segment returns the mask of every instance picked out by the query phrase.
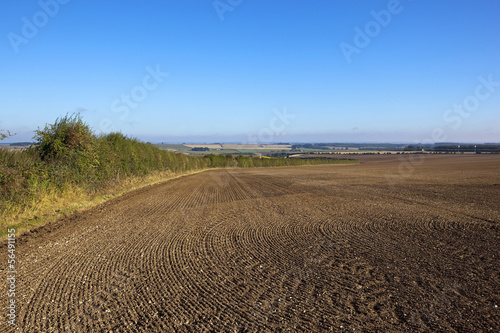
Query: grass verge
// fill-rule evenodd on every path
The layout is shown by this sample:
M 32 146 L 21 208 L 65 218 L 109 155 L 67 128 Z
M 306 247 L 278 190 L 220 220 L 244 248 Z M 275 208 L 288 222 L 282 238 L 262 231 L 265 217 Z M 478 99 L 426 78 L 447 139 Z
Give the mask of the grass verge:
M 67 189 L 56 196 L 47 194 L 39 199 L 39 205 L 31 207 L 25 210 L 20 214 L 3 217 L 2 225 L 0 227 L 0 242 L 6 240 L 7 230 L 14 227 L 18 236 L 49 223 L 55 222 L 59 219 L 70 215 L 76 212 L 82 211 L 99 205 L 105 202 L 129 192 L 177 178 L 202 172 L 209 169 L 202 169 L 200 170 L 188 171 L 180 173 L 164 172 L 160 172 L 143 177 L 131 177 L 111 188 L 108 188 L 102 193 L 92 195 L 78 188 L 72 189 Z

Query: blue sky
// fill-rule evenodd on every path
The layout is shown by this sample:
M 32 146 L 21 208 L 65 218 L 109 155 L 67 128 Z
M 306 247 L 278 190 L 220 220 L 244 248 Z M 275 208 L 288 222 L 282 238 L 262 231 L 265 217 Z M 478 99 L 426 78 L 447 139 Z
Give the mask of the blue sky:
M 180 0 L 104 1 L 58 0 L 26 1 L 4 0 L 0 15 L 1 98 L 0 127 L 18 133 L 4 142 L 31 140 L 34 130 L 67 113 L 80 112 L 96 133 L 116 131 L 152 142 L 328 142 L 431 142 L 435 141 L 500 142 L 500 2 L 495 0 L 455 1 L 408 0 L 374 1 L 347 0 L 287 1 L 237 0 Z

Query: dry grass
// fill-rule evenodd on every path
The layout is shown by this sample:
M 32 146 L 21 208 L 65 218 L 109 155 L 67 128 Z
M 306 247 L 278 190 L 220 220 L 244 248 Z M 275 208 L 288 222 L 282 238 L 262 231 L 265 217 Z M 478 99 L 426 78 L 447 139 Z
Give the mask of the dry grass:
M 0 228 L 0 241 L 4 241 L 8 228 L 16 228 L 16 232 L 21 235 L 32 229 L 55 221 L 60 218 L 71 214 L 78 211 L 82 211 L 100 204 L 131 191 L 184 176 L 194 174 L 205 171 L 206 169 L 176 173 L 172 172 L 158 172 L 142 177 L 131 177 L 111 188 L 106 189 L 105 193 L 99 193 L 91 194 L 81 188 L 70 188 L 58 193 L 52 192 L 41 195 L 33 202 L 21 211 L 22 208 L 18 207 L 13 209 L 3 216 Z

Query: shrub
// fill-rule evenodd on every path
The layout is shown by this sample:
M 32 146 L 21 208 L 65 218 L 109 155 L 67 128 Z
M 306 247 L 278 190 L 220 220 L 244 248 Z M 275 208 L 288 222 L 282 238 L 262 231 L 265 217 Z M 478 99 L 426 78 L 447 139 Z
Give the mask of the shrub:
M 15 134 L 10 133 L 10 131 L 6 130 L 0 130 L 0 141 L 8 137 L 15 135 Z
M 44 159 L 50 158 L 57 159 L 68 157 L 71 152 L 78 152 L 84 154 L 89 153 L 92 148 L 92 144 L 95 138 L 89 126 L 84 122 L 79 114 L 67 115 L 61 118 L 57 118 L 54 124 L 48 125 L 42 130 L 36 130 L 34 139 L 36 142 L 34 149 L 39 152 L 40 156 Z

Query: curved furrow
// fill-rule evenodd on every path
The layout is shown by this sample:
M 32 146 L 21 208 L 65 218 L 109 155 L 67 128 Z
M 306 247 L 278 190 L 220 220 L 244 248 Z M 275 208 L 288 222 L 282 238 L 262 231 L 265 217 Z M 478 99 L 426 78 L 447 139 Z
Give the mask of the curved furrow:
M 177 179 L 129 194 L 63 222 L 50 233 L 42 230 L 19 245 L 18 322 L 25 332 L 52 331 L 141 332 L 242 331 L 402 331 L 496 331 L 500 318 L 494 308 L 500 298 L 498 277 L 500 264 L 497 219 L 500 215 L 498 208 L 473 196 L 488 198 L 499 194 L 497 187 L 472 186 L 477 178 L 469 177 L 471 193 L 464 187 L 448 186 L 433 174 L 420 171 L 408 183 L 384 186 L 383 172 L 392 166 L 387 163 L 379 166 L 366 164 L 350 167 L 329 166 L 238 170 L 215 170 Z M 425 185 L 425 179 L 444 183 Z M 6 322 L 0 322 L 0 330 L 7 331 Z M 447 189 L 456 189 L 448 197 Z M 3 292 L 0 301 L 7 301 Z

